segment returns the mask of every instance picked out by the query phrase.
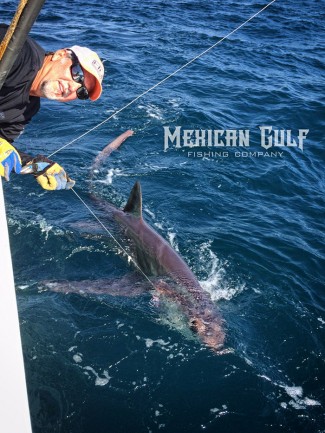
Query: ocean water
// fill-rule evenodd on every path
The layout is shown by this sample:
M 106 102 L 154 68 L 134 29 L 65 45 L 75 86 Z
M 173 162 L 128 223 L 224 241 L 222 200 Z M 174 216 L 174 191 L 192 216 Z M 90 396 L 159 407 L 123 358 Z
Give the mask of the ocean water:
M 325 399 L 324 331 L 325 325 L 324 280 L 325 259 L 324 240 L 324 80 L 325 76 L 324 1 L 278 1 L 211 51 L 87 135 L 79 139 L 53 156 L 76 181 L 76 192 L 91 206 L 89 172 L 93 159 L 107 143 L 129 128 L 136 132 L 104 163 L 93 184 L 97 195 L 122 207 L 136 179 L 142 182 L 145 219 L 179 251 L 218 306 L 225 320 L 227 352 L 216 356 L 193 337 L 172 303 L 166 311 L 155 304 L 147 292 L 133 297 L 131 278 L 135 269 L 120 256 L 108 236 L 99 235 L 87 209 L 72 192 L 42 192 L 32 177 L 12 176 L 11 183 L 4 184 L 31 413 L 34 433 L 182 433 L 214 432 L 223 433 L 321 433 L 325 431 L 324 409 Z M 77 44 L 95 48 L 106 62 L 103 97 L 95 103 L 81 100 L 66 105 L 43 100 L 42 108 L 16 144 L 24 151 L 50 154 L 104 120 L 159 81 L 228 34 L 265 5 L 258 1 L 150 0 L 137 1 L 47 0 L 31 33 L 48 51 Z M 173 132 L 178 125 L 183 130 L 250 130 L 249 146 L 229 146 L 207 147 L 177 147 L 173 143 L 164 152 L 164 126 Z M 44 288 L 43 280 L 95 280 L 99 278 L 121 279 L 130 296 L 55 293 Z M 261 126 L 272 126 L 273 148 L 266 149 L 261 146 Z M 1 5 L 2 21 L 9 22 L 17 3 L 5 0 Z M 284 146 L 275 146 L 274 130 L 291 131 L 293 141 L 285 134 Z M 309 130 L 302 146 L 298 147 L 298 134 L 301 129 Z

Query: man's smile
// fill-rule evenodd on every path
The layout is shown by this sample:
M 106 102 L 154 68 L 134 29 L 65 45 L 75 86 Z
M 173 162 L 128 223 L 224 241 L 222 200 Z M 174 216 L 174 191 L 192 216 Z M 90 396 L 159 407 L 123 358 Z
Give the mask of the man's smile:
M 63 82 L 59 80 L 58 82 L 59 88 L 59 95 L 63 97 L 64 98 L 69 96 L 71 92 L 70 91 L 68 86 L 65 86 Z

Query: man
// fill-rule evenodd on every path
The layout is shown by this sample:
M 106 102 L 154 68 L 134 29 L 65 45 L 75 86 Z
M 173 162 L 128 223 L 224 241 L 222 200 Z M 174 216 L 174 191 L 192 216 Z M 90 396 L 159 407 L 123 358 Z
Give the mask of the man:
M 71 180 L 61 166 L 41 155 L 34 158 L 16 149 L 12 144 L 17 137 L 23 132 L 25 126 L 39 110 L 41 97 L 62 102 L 67 102 L 76 99 L 89 99 L 95 101 L 100 97 L 102 90 L 102 81 L 104 73 L 104 67 L 97 54 L 86 47 L 74 46 L 70 48 L 61 49 L 52 53 L 46 53 L 31 37 L 27 39 L 0 91 L 0 175 L 9 180 L 10 172 L 20 173 L 22 166 L 28 165 L 33 172 L 38 182 L 45 190 L 70 189 L 76 183 Z M 7 27 L 0 25 L 0 41 L 4 37 Z

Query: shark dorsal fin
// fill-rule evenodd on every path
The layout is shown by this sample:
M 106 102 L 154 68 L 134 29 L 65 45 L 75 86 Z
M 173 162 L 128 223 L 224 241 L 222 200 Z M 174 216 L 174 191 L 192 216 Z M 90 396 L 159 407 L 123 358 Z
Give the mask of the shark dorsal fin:
M 137 181 L 134 185 L 129 196 L 126 206 L 124 208 L 124 212 L 127 212 L 132 214 L 137 217 L 142 218 L 142 196 L 140 183 Z

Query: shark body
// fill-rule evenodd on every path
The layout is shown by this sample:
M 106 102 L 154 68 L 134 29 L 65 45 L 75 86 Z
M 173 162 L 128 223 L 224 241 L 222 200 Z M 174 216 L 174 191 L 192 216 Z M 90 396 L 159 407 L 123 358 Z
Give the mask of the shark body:
M 126 239 L 130 239 L 132 257 L 142 272 L 151 277 L 155 277 L 152 281 L 155 290 L 161 295 L 177 303 L 187 318 L 190 328 L 206 345 L 215 350 L 221 349 L 224 343 L 225 337 L 221 315 L 215 304 L 208 293 L 204 291 L 194 274 L 186 263 L 164 238 L 160 235 L 142 218 L 142 196 L 140 183 L 136 182 L 131 192 L 127 203 L 124 209 L 118 209 L 110 203 L 94 197 L 96 205 L 106 213 L 110 214 L 118 224 Z
M 186 318 L 190 328 L 204 344 L 215 351 L 219 351 L 224 345 L 225 335 L 222 316 L 208 293 L 204 291 L 194 274 L 186 263 L 164 238 L 160 235 L 142 218 L 142 196 L 140 182 L 135 182 L 126 205 L 123 209 L 116 208 L 113 204 L 92 194 L 92 199 L 96 208 L 101 211 L 101 215 L 115 221 L 122 232 L 123 238 L 128 240 L 129 248 L 132 259 L 136 264 L 136 268 L 150 280 L 151 287 L 158 295 L 176 303 Z M 131 133 L 127 131 L 116 139 L 97 156 L 94 166 L 97 170 L 104 158 L 119 146 Z M 85 287 L 85 282 L 55 283 L 47 282 L 47 286 L 53 290 L 59 290 L 64 286 L 66 292 L 78 292 L 78 287 Z M 96 293 L 103 293 L 98 282 L 94 285 Z

